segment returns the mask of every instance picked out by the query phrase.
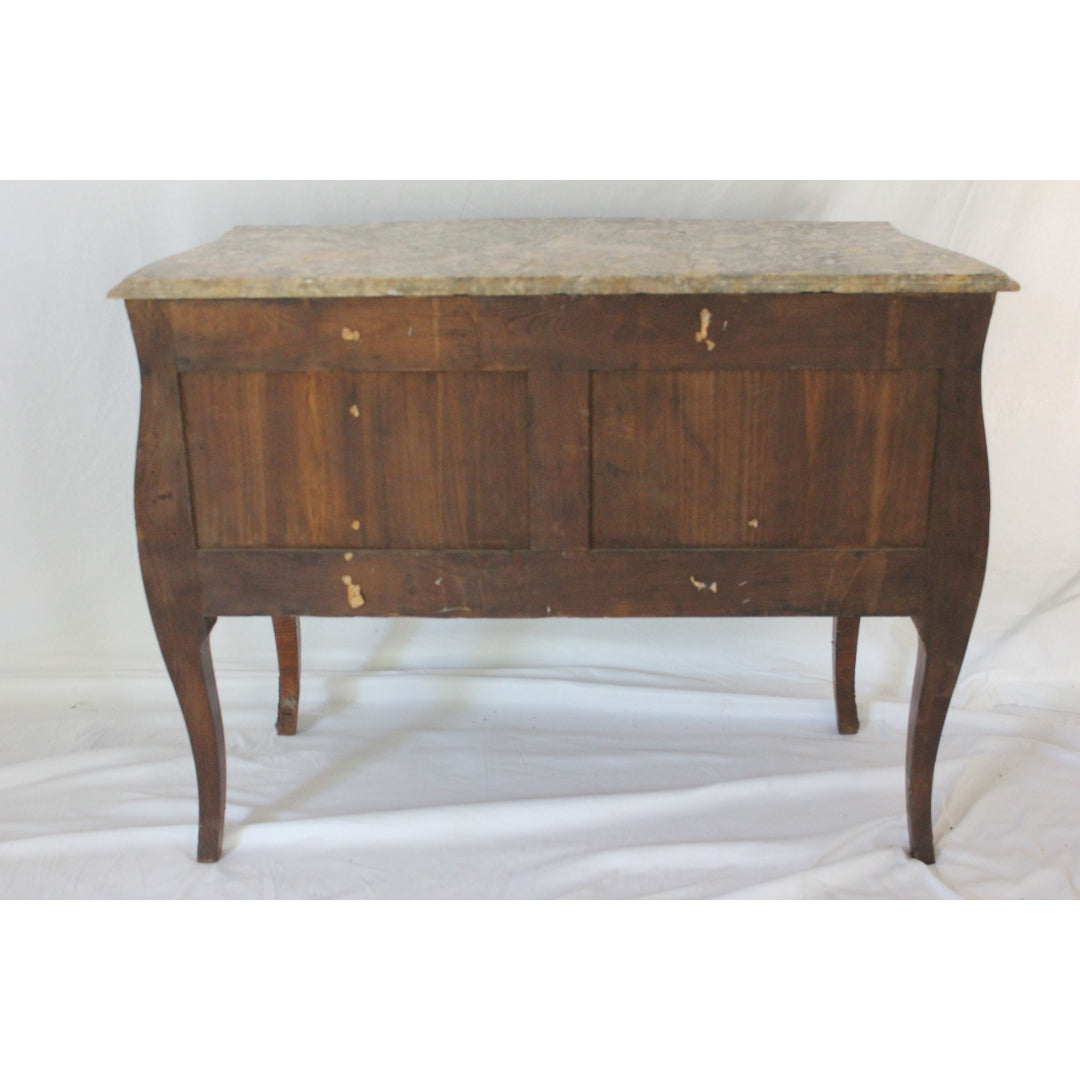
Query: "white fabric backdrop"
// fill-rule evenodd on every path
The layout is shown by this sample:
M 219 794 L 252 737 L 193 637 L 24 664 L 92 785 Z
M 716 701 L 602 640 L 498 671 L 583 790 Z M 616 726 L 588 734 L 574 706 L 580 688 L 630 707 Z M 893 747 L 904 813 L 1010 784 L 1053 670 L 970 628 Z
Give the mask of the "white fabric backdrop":
M 0 188 L 0 325 L 4 386 L 0 404 L 0 820 L 0 896 L 221 895 L 525 896 L 914 895 L 1075 896 L 1079 744 L 1074 653 L 1080 640 L 1080 485 L 1077 477 L 1080 315 L 1080 184 L 1061 182 L 464 182 L 2 184 Z M 516 215 L 674 216 L 878 220 L 1001 267 L 1023 290 L 999 296 L 987 343 L 984 386 L 993 496 L 990 560 L 984 596 L 941 752 L 935 807 L 942 859 L 932 871 L 903 859 L 902 744 L 915 636 L 900 620 L 866 623 L 857 678 L 866 730 L 853 740 L 830 734 L 828 624 L 822 620 L 451 623 L 305 620 L 302 736 L 273 738 L 273 652 L 267 620 L 224 620 L 213 633 L 230 750 L 230 856 L 214 869 L 193 865 L 194 780 L 182 730 L 142 599 L 130 505 L 139 379 L 123 305 L 103 297 L 129 270 L 240 225 Z

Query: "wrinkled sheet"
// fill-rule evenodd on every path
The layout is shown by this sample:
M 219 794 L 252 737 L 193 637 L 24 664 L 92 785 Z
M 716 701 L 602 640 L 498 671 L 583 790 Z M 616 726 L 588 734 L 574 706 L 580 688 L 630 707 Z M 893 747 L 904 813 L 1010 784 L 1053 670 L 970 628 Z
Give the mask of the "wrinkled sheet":
M 932 868 L 907 858 L 903 790 L 906 701 L 862 700 L 862 732 L 839 736 L 827 685 L 767 671 L 743 673 L 752 694 L 687 671 L 546 663 L 538 666 L 373 669 L 304 674 L 299 735 L 275 735 L 276 681 L 271 670 L 219 675 L 228 757 L 226 856 L 214 866 L 195 862 L 195 775 L 178 707 L 165 676 L 2 679 L 4 750 L 0 763 L 0 898 L 496 898 L 1077 898 L 1080 882 L 1080 731 L 1074 715 L 952 709 L 942 742 L 935 783 L 934 818 L 939 860 Z M 589 659 L 612 661 L 601 646 Z M 777 693 L 756 692 L 772 679 Z

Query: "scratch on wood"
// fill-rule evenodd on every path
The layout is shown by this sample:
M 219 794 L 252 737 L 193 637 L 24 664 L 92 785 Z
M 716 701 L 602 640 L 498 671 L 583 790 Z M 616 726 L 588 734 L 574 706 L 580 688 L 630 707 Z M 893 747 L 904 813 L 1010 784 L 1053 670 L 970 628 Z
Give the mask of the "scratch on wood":
M 751 518 L 747 523 L 748 527 L 757 529 L 759 526 L 759 520 L 756 518 Z
M 709 308 L 703 308 L 700 313 L 700 329 L 695 332 L 695 340 L 699 343 L 705 342 L 708 351 L 712 351 L 715 347 L 715 342 L 708 338 L 708 331 L 712 316 Z
M 350 406 L 349 410 L 349 414 L 355 418 L 359 417 L 360 413 L 358 405 L 354 403 Z
M 341 335 L 344 340 L 349 341 L 359 341 L 361 337 L 360 331 L 344 327 L 342 331 Z
M 691 574 L 690 579 L 691 582 L 698 591 L 707 590 L 715 594 L 718 592 L 718 583 L 715 581 L 710 584 L 706 584 L 704 581 L 700 581 Z
M 347 590 L 347 600 L 350 607 L 355 609 L 364 605 L 365 601 L 359 585 L 353 583 L 351 575 L 344 575 L 341 579 Z

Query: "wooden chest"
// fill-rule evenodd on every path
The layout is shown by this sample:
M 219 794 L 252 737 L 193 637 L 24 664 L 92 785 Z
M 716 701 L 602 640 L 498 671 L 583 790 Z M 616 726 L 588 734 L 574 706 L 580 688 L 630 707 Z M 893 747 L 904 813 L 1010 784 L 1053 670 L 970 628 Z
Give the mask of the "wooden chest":
M 219 241 L 138 271 L 113 291 L 126 298 L 144 379 L 135 507 L 147 597 L 194 748 L 200 799 L 199 859 L 220 857 L 225 805 L 225 755 L 207 637 L 217 615 L 273 615 L 282 670 L 279 731 L 295 733 L 301 615 L 525 616 L 822 615 L 834 617 L 839 729 L 858 730 L 852 678 L 860 617 L 910 615 L 921 635 L 908 750 L 908 804 L 912 854 L 934 861 L 930 793 L 938 740 L 978 602 L 985 562 L 990 497 L 980 401 L 980 360 L 995 292 L 1016 286 L 991 266 L 911 240 L 884 224 L 533 220 L 234 230 Z

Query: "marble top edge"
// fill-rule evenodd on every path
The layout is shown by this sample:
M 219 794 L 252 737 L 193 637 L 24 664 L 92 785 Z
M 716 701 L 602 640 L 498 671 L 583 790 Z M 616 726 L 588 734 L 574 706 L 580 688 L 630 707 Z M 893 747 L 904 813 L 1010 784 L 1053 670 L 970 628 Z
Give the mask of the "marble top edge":
M 108 296 L 127 299 L 196 299 L 379 296 L 816 292 L 997 292 L 1019 288 L 1001 271 L 973 258 L 908 237 L 886 222 L 717 221 L 701 219 L 521 218 L 406 222 L 319 226 L 238 226 L 212 242 L 145 266 L 112 289 Z

